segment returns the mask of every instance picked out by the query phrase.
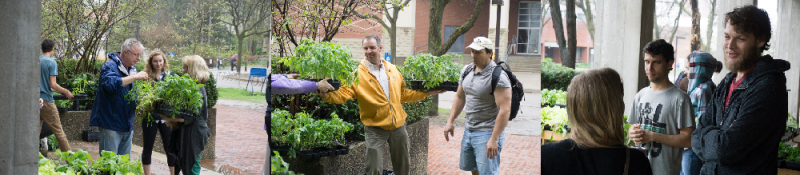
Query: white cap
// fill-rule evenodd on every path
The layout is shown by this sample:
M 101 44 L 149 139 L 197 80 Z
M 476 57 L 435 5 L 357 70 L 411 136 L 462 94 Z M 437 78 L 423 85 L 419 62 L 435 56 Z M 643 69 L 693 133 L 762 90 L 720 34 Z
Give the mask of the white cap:
M 470 48 L 474 50 L 493 49 L 494 45 L 492 41 L 485 37 L 479 37 L 481 36 L 477 37 L 472 41 L 474 42 L 465 48 Z

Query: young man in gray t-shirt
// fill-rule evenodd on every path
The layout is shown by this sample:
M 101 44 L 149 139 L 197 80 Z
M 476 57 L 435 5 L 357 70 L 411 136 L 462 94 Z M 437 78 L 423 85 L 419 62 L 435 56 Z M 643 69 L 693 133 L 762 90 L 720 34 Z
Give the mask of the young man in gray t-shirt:
M 645 70 L 651 85 L 640 90 L 635 96 L 627 122 L 632 124 L 627 136 L 636 144 L 645 148 L 645 153 L 649 159 L 654 175 L 673 175 L 680 174 L 683 149 L 691 146 L 691 135 L 695 128 L 694 116 L 690 97 L 671 83 L 667 77 L 671 66 L 674 62 L 674 56 L 673 47 L 662 39 L 647 43 L 644 49 Z
M 475 63 L 464 67 L 461 72 L 469 71 L 459 81 L 459 85 L 450 116 L 444 130 L 445 138 L 449 141 L 448 132 L 452 137 L 454 130 L 453 122 L 464 108 L 466 113 L 465 130 L 462 138 L 459 168 L 465 171 L 470 171 L 474 174 L 499 174 L 500 154 L 503 146 L 504 136 L 503 132 L 509 120 L 511 97 L 511 84 L 507 74 L 501 70 L 493 94 L 492 90 L 492 74 L 497 64 L 490 59 L 493 45 L 490 39 L 478 36 L 468 48 L 472 49 L 471 54 Z

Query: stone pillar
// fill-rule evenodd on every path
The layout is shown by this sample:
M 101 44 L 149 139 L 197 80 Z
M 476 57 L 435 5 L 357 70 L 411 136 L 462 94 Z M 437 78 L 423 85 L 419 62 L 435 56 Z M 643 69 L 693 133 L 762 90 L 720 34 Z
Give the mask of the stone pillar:
M 756 4 L 756 0 L 727 0 L 725 1 L 717 1 L 717 5 L 716 10 L 717 16 L 715 20 L 716 22 L 716 29 L 717 35 L 716 40 L 716 50 L 713 54 L 716 59 L 721 62 L 725 63 L 724 50 L 724 30 L 725 25 L 724 22 L 725 14 L 729 12 L 733 11 L 734 8 L 739 7 L 746 5 Z M 726 74 L 730 72 L 723 63 L 723 68 L 721 72 L 714 75 L 712 79 L 715 83 L 719 83 L 726 75 Z M 773 31 L 777 31 L 774 28 Z M 775 38 L 775 35 L 772 36 Z
M 41 41 L 40 35 L 41 17 L 41 1 L 37 0 L 29 1 L 0 1 L 0 27 L 0 42 L 0 53 L 4 53 L 0 57 L 0 76 L 0 92 L 0 97 L 3 101 L 3 105 L 0 105 L 0 117 L 3 121 L 0 126 L 0 174 L 36 174 L 38 167 L 38 127 L 39 110 L 38 106 L 40 69 L 38 56 L 42 54 L 40 45 Z
M 773 38 L 774 47 L 776 47 L 774 58 L 789 61 L 791 65 L 791 69 L 786 72 L 787 82 L 787 88 L 790 89 L 789 94 L 789 104 L 788 108 L 793 117 L 797 117 L 800 106 L 798 100 L 800 97 L 800 60 L 797 56 L 800 52 L 797 48 L 800 48 L 800 43 L 796 42 L 800 40 L 800 34 L 796 31 L 800 31 L 800 0 L 780 0 L 778 4 L 777 28 L 772 30 L 776 32 Z
M 649 85 L 649 82 L 645 74 L 642 49 L 648 42 L 652 41 L 653 31 L 653 16 L 655 12 L 655 0 L 645 0 L 641 1 L 605 1 L 596 4 L 600 19 L 614 19 L 612 20 L 602 20 L 597 23 L 601 26 L 613 26 L 613 30 L 601 30 L 595 31 L 598 33 L 595 45 L 597 46 L 595 54 L 602 53 L 602 55 L 596 55 L 593 64 L 596 68 L 608 67 L 617 71 L 620 75 L 624 84 L 624 100 L 626 104 L 626 115 L 630 111 L 629 107 L 632 103 L 634 96 L 640 89 Z

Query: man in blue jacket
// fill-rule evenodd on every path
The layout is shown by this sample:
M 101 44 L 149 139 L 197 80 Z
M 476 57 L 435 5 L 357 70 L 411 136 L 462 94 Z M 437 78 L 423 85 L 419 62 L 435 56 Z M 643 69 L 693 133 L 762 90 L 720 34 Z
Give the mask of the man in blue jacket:
M 703 115 L 699 119 L 696 129 L 692 135 L 692 149 L 703 163 L 700 174 L 777 174 L 777 164 L 778 144 L 783 135 L 786 124 L 788 109 L 788 95 L 786 89 L 786 76 L 784 72 L 790 68 L 790 64 L 786 60 L 774 59 L 769 55 L 760 56 L 768 48 L 771 35 L 770 21 L 766 11 L 750 5 L 734 9 L 726 14 L 724 20 L 724 64 L 730 71 L 719 84 Z
M 125 100 L 125 95 L 129 93 L 133 87 L 132 83 L 136 80 L 144 80 L 149 76 L 144 72 L 137 73 L 134 64 L 139 61 L 144 48 L 142 44 L 134 38 L 130 38 L 125 40 L 121 47 L 121 52 L 112 53 L 108 54 L 108 60 L 102 66 L 100 74 L 99 83 L 90 120 L 90 126 L 98 126 L 100 132 L 99 151 L 112 151 L 119 155 L 123 155 L 130 154 L 133 134 L 133 124 L 135 116 L 135 102 Z

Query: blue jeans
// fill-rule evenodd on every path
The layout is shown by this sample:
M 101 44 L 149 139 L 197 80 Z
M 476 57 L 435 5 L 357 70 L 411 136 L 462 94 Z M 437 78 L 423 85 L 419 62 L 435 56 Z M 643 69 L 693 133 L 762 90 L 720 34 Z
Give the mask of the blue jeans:
M 689 149 L 685 150 L 682 157 L 682 162 L 681 175 L 698 175 L 700 174 L 700 170 L 702 166 L 702 162 L 696 155 L 692 150 L 690 147 Z
M 500 153 L 502 149 L 504 140 L 504 132 L 498 137 L 498 155 L 492 159 L 489 159 L 486 154 L 486 146 L 492 135 L 492 131 L 472 131 L 465 129 L 463 138 L 462 136 L 460 161 L 459 166 L 461 170 L 468 171 L 477 171 L 482 175 L 500 174 L 499 168 L 500 164 Z
M 99 148 L 100 152 L 104 151 L 112 151 L 118 155 L 129 155 L 131 151 L 132 139 L 133 135 L 133 131 L 124 132 L 107 129 L 99 127 L 99 132 L 100 136 L 99 143 Z

